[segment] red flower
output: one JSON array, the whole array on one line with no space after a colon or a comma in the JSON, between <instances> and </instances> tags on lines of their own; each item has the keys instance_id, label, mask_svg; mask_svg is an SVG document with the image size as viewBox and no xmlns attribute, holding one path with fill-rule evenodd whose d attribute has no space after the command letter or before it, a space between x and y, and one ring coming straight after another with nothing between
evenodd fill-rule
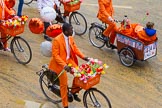
<instances>
[{"instance_id":1,"label":"red flower","mask_svg":"<svg viewBox=\"0 0 162 108\"><path fill-rule=\"evenodd\" d=\"M149 15L148 11L146 14L147 15Z\"/></svg>"},{"instance_id":2,"label":"red flower","mask_svg":"<svg viewBox=\"0 0 162 108\"><path fill-rule=\"evenodd\" d=\"M99 72L103 71L103 67L100 67L95 70L98 72Z\"/></svg>"},{"instance_id":3,"label":"red flower","mask_svg":"<svg viewBox=\"0 0 162 108\"><path fill-rule=\"evenodd\" d=\"M87 68L86 71L88 73L92 72L91 71L91 68Z\"/></svg>"}]
</instances>

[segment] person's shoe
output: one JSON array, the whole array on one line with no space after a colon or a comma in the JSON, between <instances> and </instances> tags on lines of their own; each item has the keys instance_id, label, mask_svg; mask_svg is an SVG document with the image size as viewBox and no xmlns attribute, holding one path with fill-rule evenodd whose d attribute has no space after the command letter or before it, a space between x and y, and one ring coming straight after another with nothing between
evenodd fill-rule
<instances>
[{"instance_id":1,"label":"person's shoe","mask_svg":"<svg viewBox=\"0 0 162 108\"><path fill-rule=\"evenodd\" d=\"M110 39L106 36L102 35L104 41L108 41Z\"/></svg>"},{"instance_id":2,"label":"person's shoe","mask_svg":"<svg viewBox=\"0 0 162 108\"><path fill-rule=\"evenodd\" d=\"M73 94L74 100L79 101L77 102L81 102L81 100L78 96L77 94Z\"/></svg>"},{"instance_id":3,"label":"person's shoe","mask_svg":"<svg viewBox=\"0 0 162 108\"><path fill-rule=\"evenodd\" d=\"M11 51L11 49L7 47L7 48L4 49L4 51L12 52Z\"/></svg>"},{"instance_id":4,"label":"person's shoe","mask_svg":"<svg viewBox=\"0 0 162 108\"><path fill-rule=\"evenodd\" d=\"M44 35L44 39L48 41L52 41L52 39L46 35Z\"/></svg>"},{"instance_id":5,"label":"person's shoe","mask_svg":"<svg viewBox=\"0 0 162 108\"><path fill-rule=\"evenodd\" d=\"M112 44L110 45L111 49L116 49L118 48L114 45Z\"/></svg>"}]
</instances>

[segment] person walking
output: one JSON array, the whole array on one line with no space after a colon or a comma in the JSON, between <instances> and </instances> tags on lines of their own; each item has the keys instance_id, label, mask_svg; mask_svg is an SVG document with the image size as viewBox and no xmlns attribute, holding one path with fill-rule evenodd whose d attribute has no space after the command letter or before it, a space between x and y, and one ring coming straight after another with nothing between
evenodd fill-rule
<instances>
[{"instance_id":1,"label":"person walking","mask_svg":"<svg viewBox=\"0 0 162 108\"><path fill-rule=\"evenodd\" d=\"M25 0L19 0L18 9L17 14L18 16L22 16L22 12L24 1Z\"/></svg>"},{"instance_id":2,"label":"person walking","mask_svg":"<svg viewBox=\"0 0 162 108\"><path fill-rule=\"evenodd\" d=\"M58 0L37 0L37 5L39 13L44 7L58 8L56 9L59 10L60 5L60 1ZM50 22L45 22L44 20L44 39L48 41L52 41L50 37L47 35L46 34L46 30L48 27L49 25L50 27Z\"/></svg>"}]
</instances>

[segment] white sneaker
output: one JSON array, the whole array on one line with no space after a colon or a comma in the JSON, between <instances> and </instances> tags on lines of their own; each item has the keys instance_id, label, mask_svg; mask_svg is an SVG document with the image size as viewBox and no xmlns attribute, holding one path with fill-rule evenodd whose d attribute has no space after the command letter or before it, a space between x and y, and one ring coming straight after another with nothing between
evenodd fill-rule
<instances>
[{"instance_id":1,"label":"white sneaker","mask_svg":"<svg viewBox=\"0 0 162 108\"><path fill-rule=\"evenodd\" d=\"M11 49L7 47L7 48L4 49L4 51L12 52L11 51Z\"/></svg>"}]
</instances>

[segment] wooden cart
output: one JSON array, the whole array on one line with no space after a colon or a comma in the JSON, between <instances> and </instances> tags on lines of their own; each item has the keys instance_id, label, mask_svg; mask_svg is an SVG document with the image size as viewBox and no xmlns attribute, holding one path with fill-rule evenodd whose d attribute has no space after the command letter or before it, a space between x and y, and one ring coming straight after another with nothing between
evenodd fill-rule
<instances>
[{"instance_id":1,"label":"wooden cart","mask_svg":"<svg viewBox=\"0 0 162 108\"><path fill-rule=\"evenodd\" d=\"M135 38L128 36L118 33L117 34L117 48L119 56L119 58L122 64L128 67L133 65L136 60L140 60L143 61L148 59L154 56L156 56L157 52L157 39L155 42L147 44Z\"/></svg>"}]
</instances>

